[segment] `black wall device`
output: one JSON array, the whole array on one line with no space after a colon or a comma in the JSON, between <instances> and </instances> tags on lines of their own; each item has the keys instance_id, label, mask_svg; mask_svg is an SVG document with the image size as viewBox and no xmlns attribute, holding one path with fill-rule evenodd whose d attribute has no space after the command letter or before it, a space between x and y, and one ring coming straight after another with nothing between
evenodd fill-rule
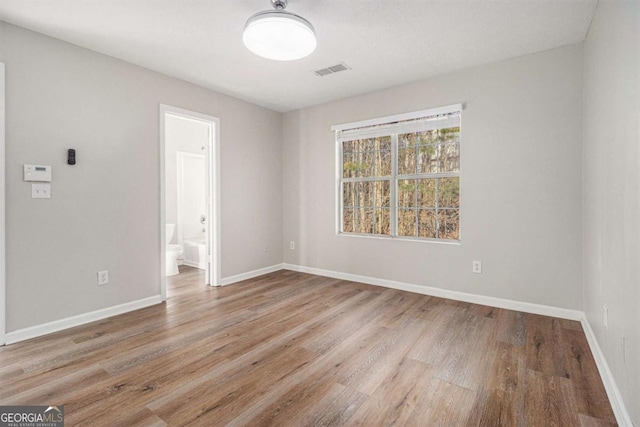
<instances>
[{"instance_id":1,"label":"black wall device","mask_svg":"<svg viewBox=\"0 0 640 427\"><path fill-rule=\"evenodd\" d=\"M76 150L74 149L68 149L68 156L67 163L70 165L75 165L76 163Z\"/></svg>"}]
</instances>

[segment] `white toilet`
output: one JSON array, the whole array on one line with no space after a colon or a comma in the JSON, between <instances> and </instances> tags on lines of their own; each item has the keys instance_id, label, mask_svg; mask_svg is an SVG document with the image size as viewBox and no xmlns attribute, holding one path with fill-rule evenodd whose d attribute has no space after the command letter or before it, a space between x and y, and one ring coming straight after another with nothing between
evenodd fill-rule
<instances>
[{"instance_id":1,"label":"white toilet","mask_svg":"<svg viewBox=\"0 0 640 427\"><path fill-rule=\"evenodd\" d=\"M171 276L179 274L177 258L182 255L183 251L183 247L179 245L175 244L167 244L166 249L166 276ZM175 229L175 224L166 223L166 242L170 242L173 237Z\"/></svg>"}]
</instances>

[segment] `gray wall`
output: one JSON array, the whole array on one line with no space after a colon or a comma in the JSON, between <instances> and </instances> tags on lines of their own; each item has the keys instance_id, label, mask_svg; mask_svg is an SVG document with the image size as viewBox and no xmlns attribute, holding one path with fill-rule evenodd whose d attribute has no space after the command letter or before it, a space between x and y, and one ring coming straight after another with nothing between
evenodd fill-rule
<instances>
[{"instance_id":1,"label":"gray wall","mask_svg":"<svg viewBox=\"0 0 640 427\"><path fill-rule=\"evenodd\" d=\"M581 173L582 45L574 45L398 87L286 113L283 120L283 171L284 261L288 263L490 296L575 309L582 309L581 268ZM458 103L466 103L462 118L461 185L461 223L462 243L458 245L340 236L335 235L335 179L334 136L330 129L331 125ZM471 274L472 260L483 261L483 275ZM297 240L297 250L289 250L289 240Z\"/></svg>"},{"instance_id":2,"label":"gray wall","mask_svg":"<svg viewBox=\"0 0 640 427\"><path fill-rule=\"evenodd\" d=\"M7 332L160 294L159 175L159 104L163 103L219 117L221 125L222 278L282 262L282 233L281 224L281 114L57 40L0 22L0 61L6 62L7 149ZM34 200L30 199L30 185L22 181L22 166L26 163L53 165L52 200ZM101 287L95 285L98 270L109 270L111 284ZM66 166L66 148L77 148L78 165Z\"/></svg>"},{"instance_id":3,"label":"gray wall","mask_svg":"<svg viewBox=\"0 0 640 427\"><path fill-rule=\"evenodd\" d=\"M600 1L585 44L584 77L583 225L584 235L584 309L635 425L640 426L640 228L640 24L640 9L637 1ZM608 328L604 328L604 305L608 306L609 313ZM626 363L623 359L622 335L626 336Z\"/></svg>"}]
</instances>

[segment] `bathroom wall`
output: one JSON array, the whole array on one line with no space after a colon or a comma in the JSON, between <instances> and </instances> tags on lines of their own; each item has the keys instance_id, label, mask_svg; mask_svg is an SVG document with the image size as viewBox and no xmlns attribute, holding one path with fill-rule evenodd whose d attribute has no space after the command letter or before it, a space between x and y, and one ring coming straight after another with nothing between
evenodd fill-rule
<instances>
[{"instance_id":1,"label":"bathroom wall","mask_svg":"<svg viewBox=\"0 0 640 427\"><path fill-rule=\"evenodd\" d=\"M165 196L166 222L169 223L178 224L177 211L177 194L178 190L177 171L177 152L179 151L203 155L202 147L208 143L208 125L205 123L189 120L182 119L174 116L167 116L165 120ZM172 241L167 243L177 243L177 229ZM187 187L186 189L193 188L197 187Z\"/></svg>"},{"instance_id":2,"label":"bathroom wall","mask_svg":"<svg viewBox=\"0 0 640 427\"><path fill-rule=\"evenodd\" d=\"M640 5L638 1L600 1L584 46L584 82L583 229L584 235L583 256L584 310L635 425L640 427L640 170ZM604 326L605 306L608 310L608 326Z\"/></svg>"},{"instance_id":3,"label":"bathroom wall","mask_svg":"<svg viewBox=\"0 0 640 427\"><path fill-rule=\"evenodd\" d=\"M166 104L219 117L221 125L221 212L222 278L277 264L282 261L281 114L243 101L0 21L0 61L6 63L6 148L7 332L13 331L160 294L160 259L159 104ZM53 166L52 199L31 200L30 185L22 180L22 164L47 164ZM66 165L67 148L77 148L78 163L74 166ZM109 285L98 287L96 272L109 270Z\"/></svg>"},{"instance_id":4,"label":"bathroom wall","mask_svg":"<svg viewBox=\"0 0 640 427\"><path fill-rule=\"evenodd\" d=\"M582 228L581 221L582 44L552 50L425 80L415 83L290 112L284 115L283 171L284 205L284 259L287 263L463 292L572 309L582 309L581 269ZM449 244L335 235L335 145L332 125L443 106L463 102L461 156L461 244ZM472 274L472 260L483 261L483 274ZM291 240L298 242L295 250L288 249Z\"/></svg>"}]
</instances>

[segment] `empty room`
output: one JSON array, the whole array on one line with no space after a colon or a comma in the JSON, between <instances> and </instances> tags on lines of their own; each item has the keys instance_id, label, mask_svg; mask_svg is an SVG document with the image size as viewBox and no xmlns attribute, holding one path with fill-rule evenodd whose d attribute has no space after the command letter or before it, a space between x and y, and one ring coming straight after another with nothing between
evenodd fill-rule
<instances>
[{"instance_id":1,"label":"empty room","mask_svg":"<svg viewBox=\"0 0 640 427\"><path fill-rule=\"evenodd\" d=\"M640 427L640 0L192 0L0 0L0 426L611 426Z\"/></svg>"}]
</instances>

